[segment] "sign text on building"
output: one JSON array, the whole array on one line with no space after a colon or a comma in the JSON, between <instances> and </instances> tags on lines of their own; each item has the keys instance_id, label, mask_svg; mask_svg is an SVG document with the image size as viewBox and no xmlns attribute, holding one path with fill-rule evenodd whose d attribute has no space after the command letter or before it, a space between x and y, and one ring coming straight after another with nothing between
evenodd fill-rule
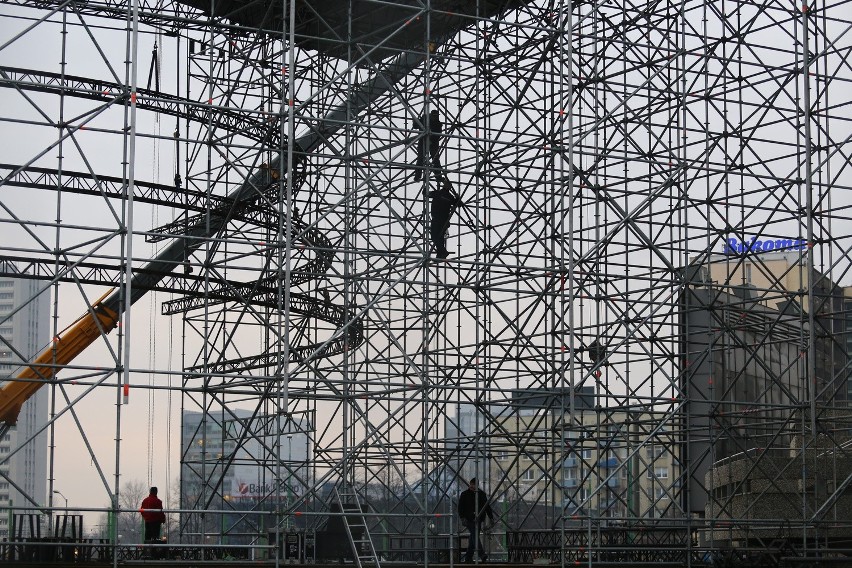
<instances>
[{"instance_id":1,"label":"sign text on building","mask_svg":"<svg viewBox=\"0 0 852 568\"><path fill-rule=\"evenodd\" d=\"M764 252L787 251L795 251L807 249L807 243L806 239L797 238L761 239L756 236L747 241L740 241L735 238L730 238L723 246L725 254L740 254Z\"/></svg>"}]
</instances>

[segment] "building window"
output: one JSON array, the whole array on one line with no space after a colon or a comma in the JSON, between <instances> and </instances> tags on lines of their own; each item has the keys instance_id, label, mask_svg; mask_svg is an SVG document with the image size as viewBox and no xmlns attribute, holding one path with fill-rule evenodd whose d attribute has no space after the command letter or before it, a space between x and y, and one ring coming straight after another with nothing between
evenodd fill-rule
<instances>
[{"instance_id":1,"label":"building window","mask_svg":"<svg viewBox=\"0 0 852 568\"><path fill-rule=\"evenodd\" d=\"M592 450L590 449L584 449L581 451L581 455L583 459L588 460L592 459Z\"/></svg>"},{"instance_id":2,"label":"building window","mask_svg":"<svg viewBox=\"0 0 852 568\"><path fill-rule=\"evenodd\" d=\"M663 446L660 444L652 444L647 446L646 450L647 460L653 460L661 456L663 452Z\"/></svg>"},{"instance_id":3,"label":"building window","mask_svg":"<svg viewBox=\"0 0 852 568\"><path fill-rule=\"evenodd\" d=\"M13 331L12 327L0 327L0 334L5 335L11 335Z\"/></svg>"},{"instance_id":4,"label":"building window","mask_svg":"<svg viewBox=\"0 0 852 568\"><path fill-rule=\"evenodd\" d=\"M656 487L654 492L655 494L655 498L657 501L670 499L667 493L666 488L662 487Z\"/></svg>"},{"instance_id":5,"label":"building window","mask_svg":"<svg viewBox=\"0 0 852 568\"><path fill-rule=\"evenodd\" d=\"M0 293L0 299L4 299L4 300L13 298L13 293L11 292L4 292Z\"/></svg>"},{"instance_id":6,"label":"building window","mask_svg":"<svg viewBox=\"0 0 852 568\"><path fill-rule=\"evenodd\" d=\"M14 282L9 280L3 280L5 281L0 281L0 288L10 288L14 286Z\"/></svg>"},{"instance_id":7,"label":"building window","mask_svg":"<svg viewBox=\"0 0 852 568\"><path fill-rule=\"evenodd\" d=\"M653 470L649 469L647 475L648 478L667 479L669 475L668 467L654 467Z\"/></svg>"},{"instance_id":8,"label":"building window","mask_svg":"<svg viewBox=\"0 0 852 568\"><path fill-rule=\"evenodd\" d=\"M508 451L504 450L498 450L496 456L497 454L497 460L500 461L505 461L507 460L509 456Z\"/></svg>"},{"instance_id":9,"label":"building window","mask_svg":"<svg viewBox=\"0 0 852 568\"><path fill-rule=\"evenodd\" d=\"M13 304L11 303L0 303L0 310L10 310L13 308Z\"/></svg>"},{"instance_id":10,"label":"building window","mask_svg":"<svg viewBox=\"0 0 852 568\"><path fill-rule=\"evenodd\" d=\"M525 470L522 475L522 480L527 481L535 481L536 479L535 470L534 472L533 468L528 468L530 469Z\"/></svg>"}]
</instances>

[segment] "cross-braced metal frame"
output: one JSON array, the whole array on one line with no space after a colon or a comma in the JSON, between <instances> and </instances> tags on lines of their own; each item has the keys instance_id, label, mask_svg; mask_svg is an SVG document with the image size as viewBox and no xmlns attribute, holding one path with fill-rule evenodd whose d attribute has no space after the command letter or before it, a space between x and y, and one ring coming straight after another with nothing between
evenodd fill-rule
<instances>
[{"instance_id":1,"label":"cross-braced metal frame","mask_svg":"<svg viewBox=\"0 0 852 568\"><path fill-rule=\"evenodd\" d=\"M277 529L327 530L336 487L360 494L381 559L444 560L459 527L457 496L473 476L488 490L499 529L490 545L492 556L521 561L545 554L562 564L612 559L700 563L736 548L747 562L852 551L850 416L850 267L851 3L590 1L350 2L93 2L3 1L0 46L4 164L0 165L0 258L16 266L5 275L40 279L53 302L51 337L79 316L105 307L117 313L118 329L69 362L41 362L32 378L50 389L50 447L73 444L90 459L104 498L116 512L130 434L147 418L149 463L154 461L158 421L168 420L169 460L180 453L180 501L172 503L182 544L258 547ZM430 192L447 182L461 197L448 231L449 259L438 259L430 233ZM414 167L430 109L441 117L440 162ZM1 332L13 316L0 312L0 350L29 361ZM48 496L63 466L51 449ZM96 440L108 418L116 433L110 445Z\"/></svg>"}]
</instances>

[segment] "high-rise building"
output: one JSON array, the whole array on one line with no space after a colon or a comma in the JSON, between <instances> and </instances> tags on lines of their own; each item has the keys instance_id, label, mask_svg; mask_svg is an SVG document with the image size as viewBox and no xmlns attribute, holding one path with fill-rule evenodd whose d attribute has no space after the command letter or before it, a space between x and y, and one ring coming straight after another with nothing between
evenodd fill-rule
<instances>
[{"instance_id":1,"label":"high-rise building","mask_svg":"<svg viewBox=\"0 0 852 568\"><path fill-rule=\"evenodd\" d=\"M755 304L771 319L766 324L771 327L775 321L800 327L800 322L807 327L813 319L816 352L812 355L815 359L817 398L825 403L833 403L847 400L848 383L846 369L848 351L841 342L835 341L833 336L843 330L844 290L816 268L809 270L800 239L775 239L763 243L778 243L774 248L735 254L712 255L704 265L709 281L703 288L711 290L716 294L729 294L732 298L721 303L734 307L738 304L748 310L750 305ZM801 346L807 337L800 333L795 339ZM785 247L779 243L792 243ZM771 328L764 326L764 331Z\"/></svg>"},{"instance_id":2,"label":"high-rise building","mask_svg":"<svg viewBox=\"0 0 852 568\"><path fill-rule=\"evenodd\" d=\"M0 441L0 511L10 506L21 507L33 506L33 502L43 506L47 501L47 437L45 432L37 434L47 421L48 411L48 390L41 389L23 405L16 425L9 430ZM20 368L21 364L31 359L41 351L49 341L49 292L37 293L43 284L22 274L20 278L12 277L0 277L0 383ZM0 518L0 538L9 537L8 515L2 514ZM12 264L3 267L2 272L7 273L18 272Z\"/></svg>"}]
</instances>

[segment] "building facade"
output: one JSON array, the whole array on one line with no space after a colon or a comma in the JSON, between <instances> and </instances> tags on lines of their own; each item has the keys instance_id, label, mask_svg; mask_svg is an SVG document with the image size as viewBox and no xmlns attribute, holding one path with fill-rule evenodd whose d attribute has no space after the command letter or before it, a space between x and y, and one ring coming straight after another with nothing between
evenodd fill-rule
<instances>
[{"instance_id":1,"label":"building facade","mask_svg":"<svg viewBox=\"0 0 852 568\"><path fill-rule=\"evenodd\" d=\"M471 478L487 479L490 475L491 460L489 459L490 447L488 433L492 430L489 419L490 413L479 410L472 404L458 404L454 415L445 417L445 432L444 445L447 467L441 476L440 483L447 488L457 485L462 490Z\"/></svg>"},{"instance_id":2,"label":"building facade","mask_svg":"<svg viewBox=\"0 0 852 568\"><path fill-rule=\"evenodd\" d=\"M794 238L792 247L780 247L767 251L711 256L705 266L708 281L705 287L717 294L728 294L729 298L720 303L729 306L742 305L747 311L753 303L765 309L770 319L762 328L764 336L772 328L774 321L807 329L813 324L813 334L816 340L814 352L806 355L814 358L816 386L815 396L824 404L845 404L848 399L849 385L847 368L849 349L836 337L845 328L842 316L849 293L816 268L809 270L804 248ZM802 348L807 345L809 334L802 333L796 338ZM778 331L782 338L790 339L787 331Z\"/></svg>"},{"instance_id":3,"label":"building facade","mask_svg":"<svg viewBox=\"0 0 852 568\"><path fill-rule=\"evenodd\" d=\"M827 435L837 442L848 429L845 418L849 397L849 364L850 342L846 334L849 293L807 263L806 247L799 244L779 251L730 246L725 255L713 255L700 264L696 262L686 271L687 285L681 297L681 386L686 401L683 414L689 434L685 457L690 466L688 477L691 513L707 519L707 541L748 544L750 538L780 536L780 527L767 525L761 534L738 527L756 523L754 519L788 518L784 531L790 534L803 534L796 521L806 522L814 510L824 510L848 535L849 515L838 514L847 498L836 483L851 474L846 455L834 455L819 445L820 436ZM812 433L803 443L802 424ZM827 487L832 501L821 505ZM804 506L803 491L813 501Z\"/></svg>"},{"instance_id":4,"label":"building facade","mask_svg":"<svg viewBox=\"0 0 852 568\"><path fill-rule=\"evenodd\" d=\"M597 407L578 410L571 421L563 420L560 413L526 410L505 421L493 442L490 490L496 501L519 500L558 510L554 520L592 519L619 523L644 519L679 518L683 517L681 467L673 434L665 424L665 415L647 410L627 410Z\"/></svg>"},{"instance_id":5,"label":"building facade","mask_svg":"<svg viewBox=\"0 0 852 568\"><path fill-rule=\"evenodd\" d=\"M12 507L32 507L34 502L40 505L47 505L47 434L39 431L48 419L48 390L42 388L23 405L16 427L12 427L0 440L0 511ZM22 274L22 278L0 277L0 380L15 374L22 364L37 355L48 344L50 324L49 292L38 293L43 284ZM0 539L9 537L8 515L0 513ZM14 266L5 266L3 272L16 272Z\"/></svg>"},{"instance_id":6,"label":"building facade","mask_svg":"<svg viewBox=\"0 0 852 568\"><path fill-rule=\"evenodd\" d=\"M234 512L217 515L206 515L206 522L192 514L187 514L181 524L184 535L189 541L198 536L203 539L206 532L219 533L222 526L229 542L250 541L269 527L269 519L264 518L263 512L285 507L304 497L314 483L309 457L311 453L310 420L264 416L242 409L226 409L217 413L183 412L181 444L181 509L203 509L213 503L215 509ZM245 514L257 510L258 515Z\"/></svg>"}]
</instances>

